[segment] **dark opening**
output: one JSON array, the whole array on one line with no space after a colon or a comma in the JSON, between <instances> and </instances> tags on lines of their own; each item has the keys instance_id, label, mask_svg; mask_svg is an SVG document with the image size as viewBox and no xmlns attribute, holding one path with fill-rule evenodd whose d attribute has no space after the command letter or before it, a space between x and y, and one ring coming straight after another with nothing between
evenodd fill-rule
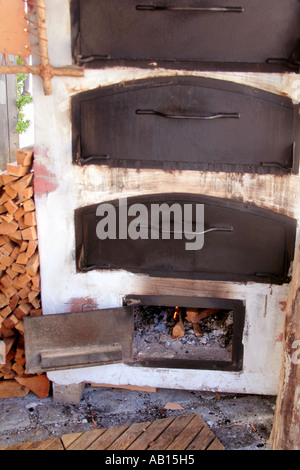
<instances>
[{"instance_id":1,"label":"dark opening","mask_svg":"<svg viewBox=\"0 0 300 470\"><path fill-rule=\"evenodd\" d=\"M135 312L134 335L134 357L136 360L154 357L158 357L170 359L191 359L198 360L199 358L212 360L216 359L223 360L230 362L232 358L233 316L233 311L220 309L215 313L215 309L208 309L209 316L198 321L189 321L189 309L178 309L171 307L163 307L150 306L146 307L137 307ZM182 320L175 319L179 311L182 316ZM201 311L205 313L205 309L199 309L199 316L200 318ZM194 309L195 314L198 309Z\"/></svg>"},{"instance_id":2,"label":"dark opening","mask_svg":"<svg viewBox=\"0 0 300 470\"><path fill-rule=\"evenodd\" d=\"M134 309L133 356L133 364L154 367L187 368L219 370L242 370L243 356L243 349L242 340L244 325L244 307L241 301L222 299L205 299L162 296L142 297Z\"/></svg>"}]
</instances>

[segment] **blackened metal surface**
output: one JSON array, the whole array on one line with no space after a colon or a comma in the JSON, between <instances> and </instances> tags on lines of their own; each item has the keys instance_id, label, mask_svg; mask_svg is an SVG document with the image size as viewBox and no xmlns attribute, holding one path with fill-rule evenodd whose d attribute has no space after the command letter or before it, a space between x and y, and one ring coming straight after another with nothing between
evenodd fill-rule
<instances>
[{"instance_id":1,"label":"blackened metal surface","mask_svg":"<svg viewBox=\"0 0 300 470\"><path fill-rule=\"evenodd\" d=\"M119 224L120 212L120 200L109 201L115 210L116 218L116 239L99 240L96 231L97 225L101 218L96 216L98 204L75 210L76 245L77 255L77 270L83 272L94 269L111 270L122 270L159 277L201 279L245 282L249 281L279 284L289 281L288 272L294 256L296 220L252 205L224 199L196 195L172 193L128 198L127 208L136 203L142 203L147 208L149 230L148 239L131 239L125 227L134 221L134 217L123 218ZM204 247L198 250L186 250L186 240L184 233L182 239L175 239L175 235L170 234L170 239L162 239L162 234L156 239L151 239L151 204L164 204L171 209L174 204L178 204L183 209L184 204L191 204L194 209L197 204L204 204L204 229L210 231L204 235ZM172 232L174 217L170 210L170 227ZM120 226L125 233L120 237ZM159 232L164 227L158 227ZM124 207L124 199L121 206Z\"/></svg>"},{"instance_id":2,"label":"blackened metal surface","mask_svg":"<svg viewBox=\"0 0 300 470\"><path fill-rule=\"evenodd\" d=\"M41 351L41 370L48 370L60 368L91 364L122 362L123 357L122 346L120 343L114 343L103 345L102 344L83 346L76 346L63 349L57 349L53 350Z\"/></svg>"},{"instance_id":3,"label":"blackened metal surface","mask_svg":"<svg viewBox=\"0 0 300 470\"><path fill-rule=\"evenodd\" d=\"M35 373L61 369L81 367L118 362L131 363L132 357L133 311L131 307L118 308L50 315L44 315L40 317L29 317L24 320L26 348L26 366L28 373Z\"/></svg>"},{"instance_id":4,"label":"blackened metal surface","mask_svg":"<svg viewBox=\"0 0 300 470\"><path fill-rule=\"evenodd\" d=\"M216 298L204 298L177 296L171 296L165 295L161 296L155 295L129 295L124 298L124 305L131 305L138 300L142 305L161 306L166 306L173 307L178 306L182 308L205 308L231 310L233 311L233 332L231 361L211 360L206 360L202 359L199 353L199 360L191 359L178 359L154 358L152 357L137 361L134 365L141 365L147 367L161 367L176 368L199 369L235 371L241 371L243 367L243 356L244 352L243 343L243 337L245 318L245 307L243 302L239 300Z\"/></svg>"},{"instance_id":5,"label":"blackened metal surface","mask_svg":"<svg viewBox=\"0 0 300 470\"><path fill-rule=\"evenodd\" d=\"M200 170L278 174L299 173L299 107L294 105L290 99L254 88L225 81L195 77L161 77L125 83L80 93L72 98L73 163L107 165L113 167L146 168L155 168L167 170Z\"/></svg>"},{"instance_id":6,"label":"blackened metal surface","mask_svg":"<svg viewBox=\"0 0 300 470\"><path fill-rule=\"evenodd\" d=\"M238 0L228 5L228 0L183 0L71 0L72 34L72 47L74 59L77 63L93 67L101 67L109 62L128 61L132 64L137 61L158 61L160 66L169 65L176 61L178 65L182 61L198 68L212 68L237 70L242 65L247 70L258 70L262 64L264 71L289 70L299 71L299 41L300 5L298 0Z\"/></svg>"}]
</instances>

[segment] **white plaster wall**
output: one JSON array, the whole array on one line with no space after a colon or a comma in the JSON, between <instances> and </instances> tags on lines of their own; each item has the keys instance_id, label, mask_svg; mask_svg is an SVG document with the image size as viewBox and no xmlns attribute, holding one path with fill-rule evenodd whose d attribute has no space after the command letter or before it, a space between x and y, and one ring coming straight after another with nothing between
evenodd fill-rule
<instances>
[{"instance_id":1,"label":"white plaster wall","mask_svg":"<svg viewBox=\"0 0 300 470\"><path fill-rule=\"evenodd\" d=\"M53 189L47 194L36 194L36 204L40 255L42 304L44 314L62 313L70 311L76 298L91 298L97 308L117 307L122 305L122 296L129 294L171 294L242 299L246 304L246 323L243 341L244 347L244 370L238 373L230 372L142 368L119 365L103 366L53 372L48 374L50 380L60 384L87 382L196 389L241 393L277 394L281 358L284 315L281 302L285 301L289 286L277 286L199 281L158 280L125 272L100 272L76 273L75 256L74 209L90 204L125 196L163 192L168 188L178 188L178 192L199 192L214 196L238 198L300 219L300 205L299 176L283 177L204 173L200 172L165 172L146 170L142 172L123 169L108 169L94 166L80 167L72 165L71 139L70 101L72 95L81 91L133 79L145 78L150 75L161 75L183 73L176 71L117 68L100 70L86 70L83 78L60 77L52 79L53 92L52 96L44 96L40 77L34 77L35 165L48 169ZM50 63L55 66L71 65L69 0L46 0ZM300 80L298 75L222 73L193 73L252 85L272 92L287 94L297 103L300 99Z\"/></svg>"}]
</instances>

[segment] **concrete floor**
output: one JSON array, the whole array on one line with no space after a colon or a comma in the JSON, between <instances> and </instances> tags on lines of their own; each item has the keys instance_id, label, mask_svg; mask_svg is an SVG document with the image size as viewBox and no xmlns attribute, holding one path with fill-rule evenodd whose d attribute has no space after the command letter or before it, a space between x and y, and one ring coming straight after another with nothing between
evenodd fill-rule
<instances>
[{"instance_id":1,"label":"concrete floor","mask_svg":"<svg viewBox=\"0 0 300 470\"><path fill-rule=\"evenodd\" d=\"M62 404L53 402L52 397L41 400L31 393L24 398L0 400L0 447L9 446L17 443L41 440L60 436L65 433L82 432L99 427L108 427L145 421L153 421L160 418L185 414L198 413L224 445L227 450L271 450L268 441L272 427L275 409L276 397L249 395L234 395L222 394L218 395L214 393L163 389L159 389L155 392L144 392L119 389L86 386L79 405ZM169 410L164 408L168 402L175 403L181 406L183 410Z\"/></svg>"}]
</instances>

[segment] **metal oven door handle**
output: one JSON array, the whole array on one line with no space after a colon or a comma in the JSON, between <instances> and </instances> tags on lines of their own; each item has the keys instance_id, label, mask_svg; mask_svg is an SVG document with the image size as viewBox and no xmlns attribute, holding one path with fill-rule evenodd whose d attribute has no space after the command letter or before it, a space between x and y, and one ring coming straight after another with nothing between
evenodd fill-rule
<instances>
[{"instance_id":1,"label":"metal oven door handle","mask_svg":"<svg viewBox=\"0 0 300 470\"><path fill-rule=\"evenodd\" d=\"M233 227L231 226L227 226L229 227L212 227L201 232L188 232L184 231L185 236L186 235L201 235L212 232L233 232ZM181 231L167 230L163 230L153 225L140 225L140 228L154 229L161 233L178 234L182 234L182 232Z\"/></svg>"},{"instance_id":2,"label":"metal oven door handle","mask_svg":"<svg viewBox=\"0 0 300 470\"><path fill-rule=\"evenodd\" d=\"M142 115L154 115L169 119L173 119L194 120L211 120L228 118L235 119L239 119L241 114L237 113L219 113L207 115L189 115L179 114L177 115L164 113L156 110L150 109L137 109L135 114Z\"/></svg>"},{"instance_id":3,"label":"metal oven door handle","mask_svg":"<svg viewBox=\"0 0 300 470\"><path fill-rule=\"evenodd\" d=\"M213 7L187 7L169 6L147 5L136 5L136 10L141 11L181 11L206 12L229 13L244 13L244 8L239 6L237 7L230 7L232 6L224 7L215 6Z\"/></svg>"}]
</instances>

